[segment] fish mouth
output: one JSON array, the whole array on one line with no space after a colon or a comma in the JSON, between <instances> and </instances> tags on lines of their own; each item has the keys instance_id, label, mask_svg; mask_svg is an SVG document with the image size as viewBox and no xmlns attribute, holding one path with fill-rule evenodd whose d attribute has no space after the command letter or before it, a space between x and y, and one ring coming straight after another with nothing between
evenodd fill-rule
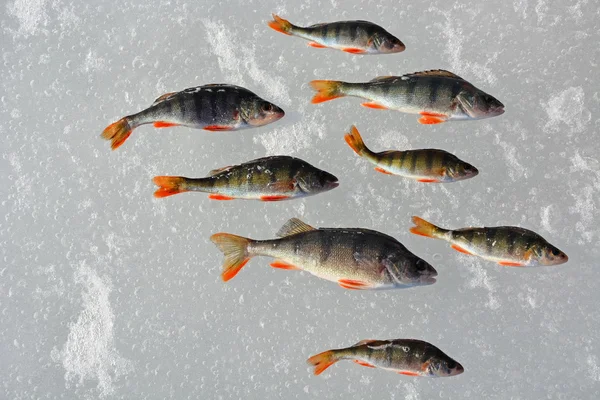
<instances>
[{"instance_id":1,"label":"fish mouth","mask_svg":"<svg viewBox=\"0 0 600 400\"><path fill-rule=\"evenodd\" d=\"M423 285L430 285L436 283L437 281L435 277L437 274L436 275L432 275L420 278L420 284Z\"/></svg>"},{"instance_id":2,"label":"fish mouth","mask_svg":"<svg viewBox=\"0 0 600 400\"><path fill-rule=\"evenodd\" d=\"M338 187L339 186L339 182L337 181L333 182L331 182L327 183L327 188L329 189L333 189Z\"/></svg>"}]
</instances>

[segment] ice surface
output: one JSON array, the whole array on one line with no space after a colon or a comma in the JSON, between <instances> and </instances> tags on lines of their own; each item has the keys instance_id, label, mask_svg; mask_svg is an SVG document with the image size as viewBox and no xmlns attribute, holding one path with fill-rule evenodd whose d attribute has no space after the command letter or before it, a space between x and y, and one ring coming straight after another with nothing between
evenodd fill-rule
<instances>
[{"instance_id":1,"label":"ice surface","mask_svg":"<svg viewBox=\"0 0 600 400\"><path fill-rule=\"evenodd\" d=\"M240 399L600 399L600 316L599 303L600 169L597 1L515 0L507 2L427 1L307 1L302 3L263 1L66 2L62 0L9 0L0 6L0 133L2 137L0 188L0 355L0 399ZM221 254L207 238L220 230L256 238L270 238L293 215L316 227L366 227L390 234L433 265L439 273L436 285L401 291L352 292L303 272L274 270L264 258L253 259L230 283L220 281ZM506 114L487 120L420 126L413 115L366 109L351 97L313 106L310 79L368 80L374 77L436 68L450 69L505 103ZM285 109L287 117L269 126L239 132L211 133L184 128L160 129L143 126L115 153L98 136L107 124L146 107L162 93L222 81L244 86ZM201 194L185 194L154 200L153 175L204 176L209 170L273 154L290 154L338 176L341 187L321 195L288 202L211 201ZM518 225L537 231L569 255L568 265L533 270L501 267L454 251L445 243L408 234L412 214L449 228L477 225ZM450 379L415 379L344 362L315 378L304 361L312 354L370 338L419 338L434 343L465 366L466 373ZM354 123L372 150L442 148L479 168L477 178L448 185L427 185L375 172L372 165L356 156L342 138ZM364 57L308 47L305 41L280 34L265 26L273 11L299 25L346 19L371 19L398 36L408 47L402 54Z\"/></svg>"}]
</instances>

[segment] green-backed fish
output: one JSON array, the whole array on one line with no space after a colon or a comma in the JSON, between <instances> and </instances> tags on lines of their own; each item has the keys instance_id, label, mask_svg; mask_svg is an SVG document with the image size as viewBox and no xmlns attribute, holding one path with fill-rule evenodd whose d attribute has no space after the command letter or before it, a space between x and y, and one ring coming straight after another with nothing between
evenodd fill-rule
<instances>
[{"instance_id":1,"label":"green-backed fish","mask_svg":"<svg viewBox=\"0 0 600 400\"><path fill-rule=\"evenodd\" d=\"M136 127L147 124L153 124L157 128L163 128L175 126L183 126L211 131L228 131L261 126L277 121L284 116L284 111L272 103L261 98L247 89L238 86L226 84L209 84L202 86L190 88L177 92L167 93L157 98L151 106L135 114L129 115L110 125L103 132L101 137L112 142L110 147L114 150L122 145Z\"/></svg>"},{"instance_id":2,"label":"green-backed fish","mask_svg":"<svg viewBox=\"0 0 600 400\"><path fill-rule=\"evenodd\" d=\"M292 270L304 270L318 277L338 283L342 287L348 289L389 289L434 284L437 273L432 266L409 251L395 239L382 233L366 229L346 228L314 228L293 217L276 234L281 239L263 240L254 240L226 233L218 233L211 236L211 240L221 249L225 256L222 277L226 282L234 277L251 258L257 256L266 256L275 258L271 267Z\"/></svg>"},{"instance_id":3,"label":"green-backed fish","mask_svg":"<svg viewBox=\"0 0 600 400\"><path fill-rule=\"evenodd\" d=\"M475 228L465 228L453 230L441 228L414 215L412 219L415 226L411 228L410 232L422 236L445 240L452 244L452 248L462 253L473 255L492 261L504 266L518 267L533 266L545 266L562 264L568 262L568 256L535 232L519 227L507 226Z\"/></svg>"},{"instance_id":4,"label":"green-backed fish","mask_svg":"<svg viewBox=\"0 0 600 400\"><path fill-rule=\"evenodd\" d=\"M405 50L405 45L397 38L383 28L371 22L358 20L354 21L343 21L317 24L306 27L297 26L273 13L273 20L268 23L269 27L279 32L309 40L308 46L319 48L331 48L354 54L388 54L401 52Z\"/></svg>"},{"instance_id":5,"label":"green-backed fish","mask_svg":"<svg viewBox=\"0 0 600 400\"><path fill-rule=\"evenodd\" d=\"M478 170L472 165L461 160L452 154L440 149L424 149L400 151L391 150L375 153L366 147L356 127L352 126L350 132L345 135L345 140L348 144L359 156L364 158L376 166L375 170L385 174L397 175L417 180L421 182L454 182L474 177L478 174Z\"/></svg>"},{"instance_id":6,"label":"green-backed fish","mask_svg":"<svg viewBox=\"0 0 600 400\"><path fill-rule=\"evenodd\" d=\"M462 78L448 71L442 70L432 70L397 76L389 76L379 77L365 83L351 83L338 81L316 80L311 82L311 86L318 92L312 99L312 103L319 103L341 97L348 96L363 98L369 101L361 104L369 108L395 110L411 114L420 114L419 123L424 124L435 124L455 120L473 120L494 117L504 113L504 105L492 96L482 91Z\"/></svg>"},{"instance_id":7,"label":"green-backed fish","mask_svg":"<svg viewBox=\"0 0 600 400\"><path fill-rule=\"evenodd\" d=\"M343 360L351 360L360 365L373 368L379 368L410 376L437 377L448 377L458 375L464 372L464 367L435 346L425 341L413 339L394 339L392 340L363 340L352 346L340 349L329 350L309 358L308 363L314 367L314 374L319 375L326 369L338 361Z\"/></svg>"},{"instance_id":8,"label":"green-backed fish","mask_svg":"<svg viewBox=\"0 0 600 400\"><path fill-rule=\"evenodd\" d=\"M303 197L318 194L335 188L339 185L338 180L334 175L319 169L300 159L288 156L271 156L254 160L238 165L226 167L210 171L208 177L202 178L191 178L171 176L158 176L153 179L154 183L160 187L154 195L159 198L190 191L210 193L209 198L215 200L247 199L251 200L276 201Z\"/></svg>"}]
</instances>

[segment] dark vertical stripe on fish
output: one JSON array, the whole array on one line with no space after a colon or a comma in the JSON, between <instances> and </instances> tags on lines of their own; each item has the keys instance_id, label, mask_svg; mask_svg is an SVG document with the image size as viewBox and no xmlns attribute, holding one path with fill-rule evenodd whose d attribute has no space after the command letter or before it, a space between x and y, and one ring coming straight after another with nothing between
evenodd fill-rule
<instances>
[{"instance_id":1,"label":"dark vertical stripe on fish","mask_svg":"<svg viewBox=\"0 0 600 400\"><path fill-rule=\"evenodd\" d=\"M430 81L432 83L430 88L429 99L429 105L432 109L435 106L438 95L438 92L440 88L442 80L438 79L434 79Z\"/></svg>"},{"instance_id":2,"label":"dark vertical stripe on fish","mask_svg":"<svg viewBox=\"0 0 600 400\"><path fill-rule=\"evenodd\" d=\"M412 105L414 100L415 92L418 82L418 80L414 78L409 78L409 81L407 87L407 92L406 101L407 105Z\"/></svg>"},{"instance_id":3,"label":"dark vertical stripe on fish","mask_svg":"<svg viewBox=\"0 0 600 400\"><path fill-rule=\"evenodd\" d=\"M330 257L333 246L333 236L331 235L322 235L321 240L320 259L320 263L325 263L329 258Z\"/></svg>"}]
</instances>

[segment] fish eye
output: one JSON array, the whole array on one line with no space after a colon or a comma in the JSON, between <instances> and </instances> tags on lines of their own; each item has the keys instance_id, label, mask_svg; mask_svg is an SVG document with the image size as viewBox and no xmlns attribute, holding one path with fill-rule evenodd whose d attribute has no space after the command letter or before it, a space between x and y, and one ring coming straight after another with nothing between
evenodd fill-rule
<instances>
[{"instance_id":1,"label":"fish eye","mask_svg":"<svg viewBox=\"0 0 600 400\"><path fill-rule=\"evenodd\" d=\"M558 256L560 253L560 251L559 250L555 248L556 249L552 249L552 251L551 251L554 256Z\"/></svg>"},{"instance_id":2,"label":"fish eye","mask_svg":"<svg viewBox=\"0 0 600 400\"><path fill-rule=\"evenodd\" d=\"M273 111L273 105L270 103L264 103L262 107L263 110L268 112Z\"/></svg>"}]
</instances>

